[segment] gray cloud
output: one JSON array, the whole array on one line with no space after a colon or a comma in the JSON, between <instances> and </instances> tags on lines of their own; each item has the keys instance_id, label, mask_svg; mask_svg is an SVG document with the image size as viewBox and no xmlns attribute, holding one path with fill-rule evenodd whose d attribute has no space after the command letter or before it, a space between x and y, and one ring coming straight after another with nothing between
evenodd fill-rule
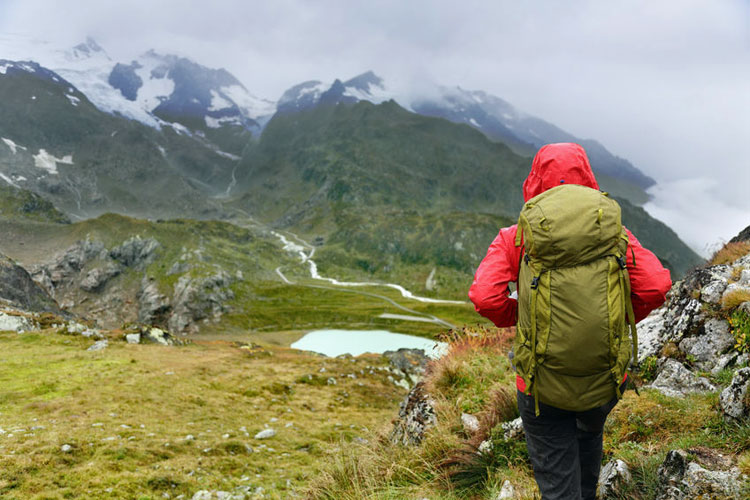
<instances>
[{"instance_id":1,"label":"gray cloud","mask_svg":"<svg viewBox=\"0 0 750 500\"><path fill-rule=\"evenodd\" d=\"M183 0L79 1L10 0L0 3L0 32L25 32L71 44L91 33L116 60L127 60L148 49L185 55L206 65L226 67L258 96L277 99L285 89L304 80L346 78L371 68L389 79L411 82L427 79L449 85L486 90L583 138L595 138L658 180L695 199L679 210L663 210L659 215L682 234L688 234L700 212L724 210L730 220L720 232L706 223L704 243L729 237L750 223L750 168L744 148L750 129L750 3L743 0L625 0L620 2L543 0L534 2L465 0L461 2L409 1L352 2L343 0L304 0L187 2ZM674 191L661 191L650 208L675 206ZM713 184L700 191L691 183L674 183L679 180L709 178ZM694 247L704 246L691 237Z\"/></svg>"}]
</instances>

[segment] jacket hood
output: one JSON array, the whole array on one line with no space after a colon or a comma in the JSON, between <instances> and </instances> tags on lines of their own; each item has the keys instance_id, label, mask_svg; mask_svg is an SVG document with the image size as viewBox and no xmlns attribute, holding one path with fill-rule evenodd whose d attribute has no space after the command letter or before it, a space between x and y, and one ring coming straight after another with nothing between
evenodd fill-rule
<instances>
[{"instance_id":1,"label":"jacket hood","mask_svg":"<svg viewBox=\"0 0 750 500\"><path fill-rule=\"evenodd\" d=\"M596 180L583 147L574 143L556 143L543 146L537 153L533 161L531 170L523 185L524 200L527 201L534 197L551 188L563 184L576 184L599 190L599 186Z\"/></svg>"}]
</instances>

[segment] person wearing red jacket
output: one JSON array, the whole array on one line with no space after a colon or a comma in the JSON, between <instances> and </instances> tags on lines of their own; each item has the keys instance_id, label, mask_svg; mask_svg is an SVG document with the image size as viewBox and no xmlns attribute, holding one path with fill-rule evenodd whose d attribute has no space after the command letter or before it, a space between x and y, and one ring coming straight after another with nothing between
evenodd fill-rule
<instances>
[{"instance_id":1,"label":"person wearing red jacket","mask_svg":"<svg viewBox=\"0 0 750 500\"><path fill-rule=\"evenodd\" d=\"M603 429L607 416L617 402L617 398L602 406L583 412L572 412L539 403L540 412L536 414L533 396L524 394L526 388L522 377L516 376L517 398L526 436L526 441L536 480L543 499L595 499L602 454ZM515 245L517 225L500 230L478 268L468 294L478 313L492 321L498 328L516 325L518 312L517 301L510 291L510 284L517 282L522 248ZM525 202L560 183L583 185L594 189L599 189L584 149L574 142L543 145L533 160L531 170L523 185L523 195ZM629 240L626 263L631 283L631 298L636 323L662 304L671 285L670 273L661 264L654 254L642 246L633 234L626 229Z\"/></svg>"}]
</instances>

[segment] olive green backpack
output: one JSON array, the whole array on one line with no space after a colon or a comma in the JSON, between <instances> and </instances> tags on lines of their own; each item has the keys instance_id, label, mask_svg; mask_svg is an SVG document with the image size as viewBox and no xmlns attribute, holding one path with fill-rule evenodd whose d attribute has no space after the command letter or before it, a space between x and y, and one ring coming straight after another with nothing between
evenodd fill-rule
<instances>
[{"instance_id":1,"label":"olive green backpack","mask_svg":"<svg viewBox=\"0 0 750 500\"><path fill-rule=\"evenodd\" d=\"M630 295L630 279L626 268L627 234L622 226L620 206L603 192L583 186L564 184L545 191L527 202L520 213L515 244L523 247L518 280L518 313L517 332L514 347L514 362L518 374L525 380L525 393L535 396L537 415L539 402L572 411L583 411L605 404L615 396L621 397L620 387L631 359L637 360L637 338ZM628 322L633 336L632 345L628 334Z\"/></svg>"}]
</instances>

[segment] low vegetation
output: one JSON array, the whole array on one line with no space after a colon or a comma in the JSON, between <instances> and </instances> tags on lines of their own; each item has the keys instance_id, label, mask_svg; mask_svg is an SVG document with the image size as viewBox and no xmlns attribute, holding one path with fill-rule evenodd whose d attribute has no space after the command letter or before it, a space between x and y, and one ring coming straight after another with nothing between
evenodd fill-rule
<instances>
[{"instance_id":1,"label":"low vegetation","mask_svg":"<svg viewBox=\"0 0 750 500\"><path fill-rule=\"evenodd\" d=\"M438 424L428 432L420 446L393 445L388 438L390 426L382 426L379 438L369 445L343 448L312 484L308 492L309 497L324 499L470 499L495 498L506 480L511 482L519 498L539 498L524 440L504 440L501 424L517 416L514 376L506 355L512 331L481 328L467 328L452 335L449 354L429 365L424 383L435 403ZM622 499L654 499L658 483L657 470L670 449L681 448L698 455L706 450L714 450L726 456L746 474L750 474L750 424L725 423L718 408L718 393L671 398L651 389L640 388L640 396L629 390L610 416L605 429L604 462L622 458L630 467L634 479L623 493ZM468 432L460 420L462 412L478 416L479 430ZM721 372L712 376L714 383L726 387L732 375ZM489 441L491 447L483 453L478 452L482 441Z\"/></svg>"},{"instance_id":2,"label":"low vegetation","mask_svg":"<svg viewBox=\"0 0 750 500\"><path fill-rule=\"evenodd\" d=\"M3 360L0 366L0 497L5 499L120 498L125 499L190 498L197 490L251 491L263 488L267 498L287 498L316 477L327 456L371 440L374 431L388 421L406 391L389 380L383 357L326 358L284 348L261 348L233 342L205 341L178 347L127 344L113 331L107 349L95 352L85 350L94 342L84 337L58 334L55 328L30 333L0 332ZM277 435L267 439L254 439L258 431L273 428ZM317 385L304 382L310 378L323 381Z\"/></svg>"}]
</instances>

